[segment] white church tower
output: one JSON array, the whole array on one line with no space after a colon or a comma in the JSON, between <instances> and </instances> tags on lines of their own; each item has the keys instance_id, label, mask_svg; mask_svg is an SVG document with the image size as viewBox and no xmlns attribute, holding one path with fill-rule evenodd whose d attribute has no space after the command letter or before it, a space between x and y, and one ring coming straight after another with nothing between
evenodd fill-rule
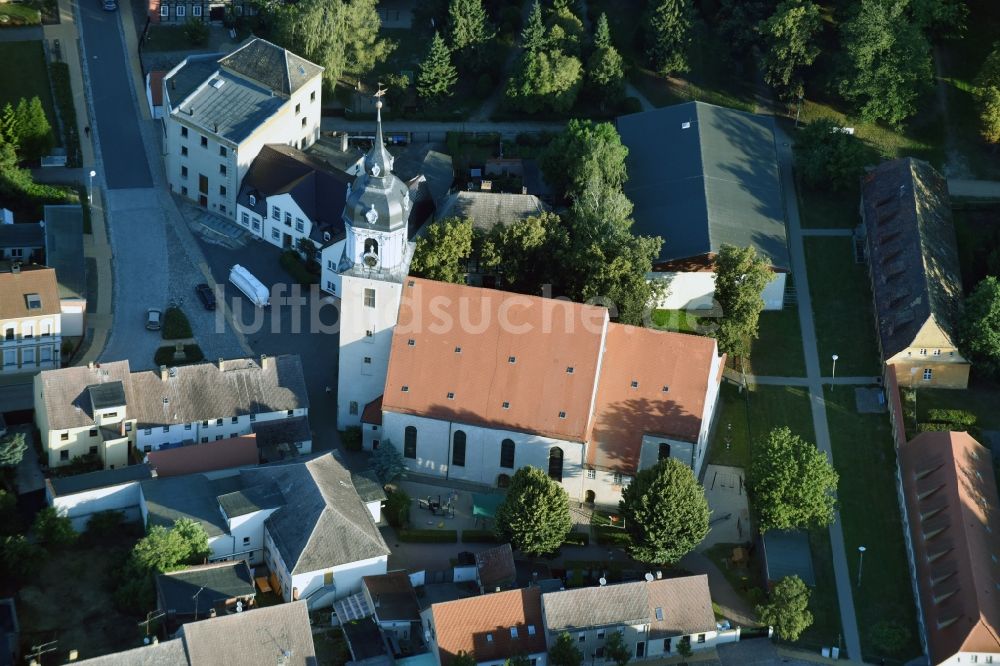
<instances>
[{"instance_id":1,"label":"white church tower","mask_svg":"<svg viewBox=\"0 0 1000 666\"><path fill-rule=\"evenodd\" d=\"M346 235L344 244L337 243L338 257L323 255L324 273L331 272L329 290L341 298L337 421L339 429L360 425L362 412L367 404L383 394L386 379L393 329L397 320L403 282L408 272L414 246L409 242L407 226L411 205L407 186L392 173L393 157L384 146L380 110L382 106L380 89L377 104L377 127L374 145L364 158L364 171L350 188L343 213Z\"/></svg>"}]
</instances>

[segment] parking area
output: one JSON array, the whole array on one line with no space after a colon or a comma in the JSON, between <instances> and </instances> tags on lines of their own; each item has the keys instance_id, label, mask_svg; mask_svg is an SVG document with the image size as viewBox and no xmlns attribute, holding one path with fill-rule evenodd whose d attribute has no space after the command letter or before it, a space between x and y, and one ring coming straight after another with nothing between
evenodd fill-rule
<instances>
[{"instance_id":1,"label":"parking area","mask_svg":"<svg viewBox=\"0 0 1000 666\"><path fill-rule=\"evenodd\" d=\"M698 550L705 550L718 543L741 543L750 539L750 528L744 469L740 467L709 464L706 468L704 479L705 493L711 511L710 532L700 545Z\"/></svg>"}]
</instances>

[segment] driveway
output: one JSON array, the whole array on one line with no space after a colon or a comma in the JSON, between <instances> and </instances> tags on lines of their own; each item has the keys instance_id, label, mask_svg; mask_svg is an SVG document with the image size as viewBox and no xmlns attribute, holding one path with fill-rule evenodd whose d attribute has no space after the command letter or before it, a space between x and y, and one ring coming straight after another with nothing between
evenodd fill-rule
<instances>
[{"instance_id":1,"label":"driveway","mask_svg":"<svg viewBox=\"0 0 1000 666\"><path fill-rule=\"evenodd\" d=\"M105 12L96 1L79 2L80 28L86 62L91 103L96 119L96 135L100 144L106 189L151 188L153 183L139 128L139 116L128 71L128 56L124 45L119 12Z\"/></svg>"}]
</instances>

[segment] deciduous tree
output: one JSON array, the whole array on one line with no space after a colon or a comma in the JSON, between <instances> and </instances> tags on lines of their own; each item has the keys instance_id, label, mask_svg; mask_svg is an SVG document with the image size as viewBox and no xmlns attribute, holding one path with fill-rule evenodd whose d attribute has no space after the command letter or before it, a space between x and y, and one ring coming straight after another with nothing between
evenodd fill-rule
<instances>
[{"instance_id":1,"label":"deciduous tree","mask_svg":"<svg viewBox=\"0 0 1000 666\"><path fill-rule=\"evenodd\" d=\"M521 468L514 474L504 500L496 512L496 529L499 536L509 541L515 548L528 555L537 556L554 552L560 547L572 527L567 494L564 488L536 467L526 466Z\"/></svg>"},{"instance_id":2,"label":"deciduous tree","mask_svg":"<svg viewBox=\"0 0 1000 666\"><path fill-rule=\"evenodd\" d=\"M177 520L171 529L158 524L150 528L148 534L135 545L132 552L131 559L136 570L145 572L162 573L172 571L190 564L200 564L210 552L207 536L201 524L189 519L182 518Z\"/></svg>"},{"instance_id":3,"label":"deciduous tree","mask_svg":"<svg viewBox=\"0 0 1000 666\"><path fill-rule=\"evenodd\" d=\"M436 31L426 58L420 63L417 81L417 92L422 99L432 102L438 102L453 94L453 89L458 79L457 71L451 60L451 54L444 40Z\"/></svg>"},{"instance_id":4,"label":"deciduous tree","mask_svg":"<svg viewBox=\"0 0 1000 666\"><path fill-rule=\"evenodd\" d=\"M646 38L646 54L652 66L662 75L672 75L688 71L688 50L690 43L694 12L691 0L655 0L651 5L646 18L647 31Z\"/></svg>"},{"instance_id":5,"label":"deciduous tree","mask_svg":"<svg viewBox=\"0 0 1000 666\"><path fill-rule=\"evenodd\" d=\"M979 283L965 301L964 311L959 326L959 346L963 356L971 360L976 371L995 378L1000 378L1000 279L989 275Z\"/></svg>"},{"instance_id":6,"label":"deciduous tree","mask_svg":"<svg viewBox=\"0 0 1000 666\"><path fill-rule=\"evenodd\" d=\"M632 655L631 647L625 642L623 632L621 631L616 631L608 634L605 644L605 651L606 657L612 661L618 666L626 666L631 659Z\"/></svg>"},{"instance_id":7,"label":"deciduous tree","mask_svg":"<svg viewBox=\"0 0 1000 666\"><path fill-rule=\"evenodd\" d=\"M698 482L690 468L674 458L665 458L653 467L638 471L632 482L623 490L619 507L632 540L629 552L632 557L641 562L651 564L674 563L696 547L709 532L709 510L703 487Z\"/></svg>"},{"instance_id":8,"label":"deciduous tree","mask_svg":"<svg viewBox=\"0 0 1000 666\"><path fill-rule=\"evenodd\" d=\"M929 44L918 26L910 18L906 10L908 0L860 0L858 12L842 26L842 43L847 65L840 83L840 93L856 104L862 117L869 121L883 121L898 128L916 112L916 100L927 90L933 79Z\"/></svg>"},{"instance_id":9,"label":"deciduous tree","mask_svg":"<svg viewBox=\"0 0 1000 666\"><path fill-rule=\"evenodd\" d=\"M13 467L19 465L27 448L27 442L24 432L11 432L0 438L0 467Z\"/></svg>"},{"instance_id":10,"label":"deciduous tree","mask_svg":"<svg viewBox=\"0 0 1000 666\"><path fill-rule=\"evenodd\" d=\"M24 580L29 578L37 572L43 562L46 555L45 550L39 546L30 542L23 534L0 538L0 577L9 580Z\"/></svg>"},{"instance_id":11,"label":"deciduous tree","mask_svg":"<svg viewBox=\"0 0 1000 666\"><path fill-rule=\"evenodd\" d=\"M60 516L57 510L52 507L45 507L35 517L32 530L39 542L52 549L65 547L76 541L78 535L72 526L70 519L64 516Z\"/></svg>"},{"instance_id":12,"label":"deciduous tree","mask_svg":"<svg viewBox=\"0 0 1000 666\"><path fill-rule=\"evenodd\" d=\"M836 122L828 118L819 118L802 128L796 135L794 150L796 171L807 185L818 188L827 188L835 190L848 190L857 186L866 160L865 147L857 137L842 131Z\"/></svg>"},{"instance_id":13,"label":"deciduous tree","mask_svg":"<svg viewBox=\"0 0 1000 666\"><path fill-rule=\"evenodd\" d=\"M611 123L577 119L571 119L563 132L554 137L543 155L541 164L546 181L558 196L571 199L583 192L588 183L597 180L612 187L621 188L627 179L625 162L628 152L615 128Z\"/></svg>"},{"instance_id":14,"label":"deciduous tree","mask_svg":"<svg viewBox=\"0 0 1000 666\"><path fill-rule=\"evenodd\" d=\"M418 239L411 264L411 270L415 275L433 280L461 284L465 283L465 269L464 262L472 255L473 231L472 221L467 219L450 218L430 224L424 236Z\"/></svg>"},{"instance_id":15,"label":"deciduous tree","mask_svg":"<svg viewBox=\"0 0 1000 666\"><path fill-rule=\"evenodd\" d=\"M549 663L553 666L581 666L583 659L583 655L577 647L573 638L568 632L564 632L559 635L549 653Z\"/></svg>"},{"instance_id":16,"label":"deciduous tree","mask_svg":"<svg viewBox=\"0 0 1000 666\"><path fill-rule=\"evenodd\" d=\"M964 33L969 12L966 0L911 0L911 10L915 21L930 38L952 38L960 36Z\"/></svg>"},{"instance_id":17,"label":"deciduous tree","mask_svg":"<svg viewBox=\"0 0 1000 666\"><path fill-rule=\"evenodd\" d=\"M819 7L809 0L784 0L770 17L761 23L760 30L764 45L763 54L765 81L785 97L790 97L802 93L802 70L812 64L821 51L815 41L822 24Z\"/></svg>"},{"instance_id":18,"label":"deciduous tree","mask_svg":"<svg viewBox=\"0 0 1000 666\"><path fill-rule=\"evenodd\" d=\"M715 260L715 298L721 310L721 318L715 333L721 351L744 358L749 356L752 341L757 338L759 318L764 306L761 294L773 276L766 262L758 256L754 247L739 248L729 245L723 245Z\"/></svg>"},{"instance_id":19,"label":"deciduous tree","mask_svg":"<svg viewBox=\"0 0 1000 666\"><path fill-rule=\"evenodd\" d=\"M977 97L980 110L981 134L985 141L992 144L1000 143L1000 88L993 86L980 90Z\"/></svg>"},{"instance_id":20,"label":"deciduous tree","mask_svg":"<svg viewBox=\"0 0 1000 666\"><path fill-rule=\"evenodd\" d=\"M763 532L773 529L780 530L827 526L833 521L838 474L824 454L813 444L792 433L787 427L774 428L756 447L750 471L750 481L759 517L759 529Z\"/></svg>"},{"instance_id":21,"label":"deciduous tree","mask_svg":"<svg viewBox=\"0 0 1000 666\"><path fill-rule=\"evenodd\" d=\"M780 638L789 641L795 641L813 623L813 617L808 608L810 590L798 576L785 577L771 589L770 601L757 607L757 611L760 621L774 628Z\"/></svg>"}]
</instances>

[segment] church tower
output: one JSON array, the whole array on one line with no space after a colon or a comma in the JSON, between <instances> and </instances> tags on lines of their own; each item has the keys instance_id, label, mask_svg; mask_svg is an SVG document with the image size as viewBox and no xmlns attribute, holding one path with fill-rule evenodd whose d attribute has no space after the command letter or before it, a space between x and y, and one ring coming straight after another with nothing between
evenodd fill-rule
<instances>
[{"instance_id":1,"label":"church tower","mask_svg":"<svg viewBox=\"0 0 1000 666\"><path fill-rule=\"evenodd\" d=\"M381 118L381 89L377 95L377 127L374 145L364 158L364 171L349 190L343 214L346 236L335 279L335 293L341 298L337 420L339 429L359 425L364 407L383 394L393 330L397 320L403 282L408 272L413 247L408 238L408 221L411 205L408 187L392 172L393 158L384 145Z\"/></svg>"}]
</instances>

